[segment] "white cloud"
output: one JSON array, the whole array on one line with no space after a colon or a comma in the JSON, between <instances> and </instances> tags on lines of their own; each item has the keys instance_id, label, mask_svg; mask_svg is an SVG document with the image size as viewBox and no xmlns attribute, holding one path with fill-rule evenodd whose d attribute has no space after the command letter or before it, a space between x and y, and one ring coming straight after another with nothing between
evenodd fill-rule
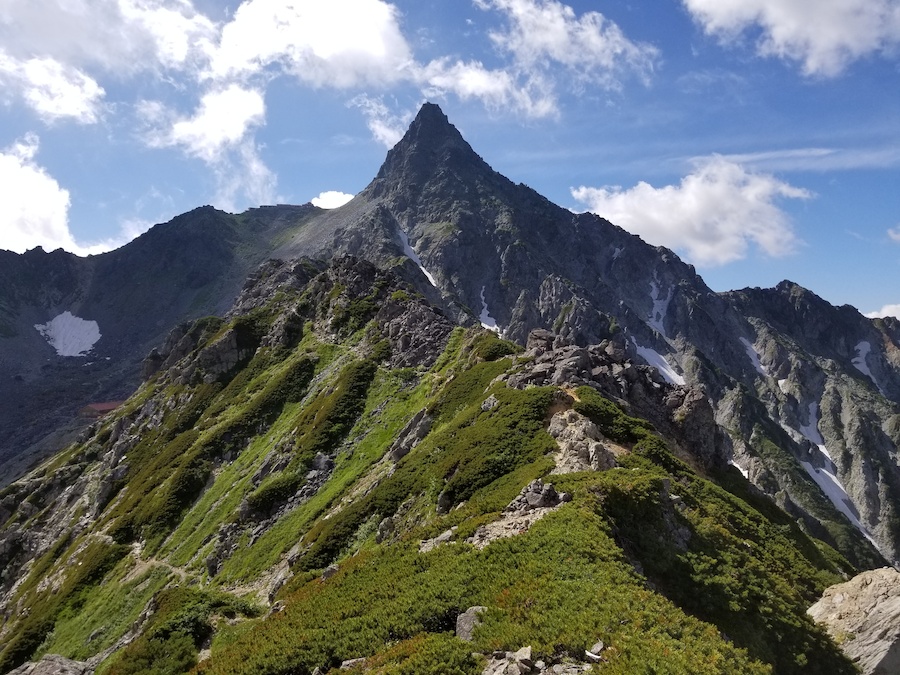
<instances>
[{"instance_id":1,"label":"white cloud","mask_svg":"<svg viewBox=\"0 0 900 675\"><path fill-rule=\"evenodd\" d=\"M69 227L68 218L70 195L46 170L34 161L39 148L39 138L33 134L28 135L0 152L0 248L22 253L38 246L50 251L61 248L80 256L102 253L123 245L148 229L151 224L145 221L125 220L117 236L91 244L82 244L76 241Z\"/></svg>"},{"instance_id":2,"label":"white cloud","mask_svg":"<svg viewBox=\"0 0 900 675\"><path fill-rule=\"evenodd\" d=\"M75 244L68 227L69 192L65 189L40 166L33 161L39 146L39 138L31 134L0 152L0 247L20 253L39 245L50 251L63 246L70 250Z\"/></svg>"},{"instance_id":3,"label":"white cloud","mask_svg":"<svg viewBox=\"0 0 900 675\"><path fill-rule=\"evenodd\" d=\"M896 227L887 229L887 233L890 239L895 242L900 243L900 224Z\"/></svg>"},{"instance_id":4,"label":"white cloud","mask_svg":"<svg viewBox=\"0 0 900 675\"><path fill-rule=\"evenodd\" d=\"M505 14L509 22L508 30L490 32L491 40L502 50L512 54L518 67L527 72L540 70L553 63L565 66L579 80L590 81L613 87L618 86L618 74L630 70L644 76L649 75L658 56L658 50L651 45L633 42L627 38L619 26L598 12L590 11L577 16L572 8L555 0L474 0L475 5L483 9L494 9Z\"/></svg>"},{"instance_id":5,"label":"white cloud","mask_svg":"<svg viewBox=\"0 0 900 675\"><path fill-rule=\"evenodd\" d=\"M349 106L360 108L367 120L367 125L376 141L391 149L403 136L406 129L414 116L415 112L407 112L399 115L391 112L381 97L375 98L362 93L348 102Z\"/></svg>"},{"instance_id":6,"label":"white cloud","mask_svg":"<svg viewBox=\"0 0 900 675\"><path fill-rule=\"evenodd\" d=\"M49 57L68 65L82 68L93 67L121 75L162 68L184 69L194 67L206 59L217 31L215 24L196 10L189 0L5 0L0 8L0 42L10 54L18 58Z\"/></svg>"},{"instance_id":7,"label":"white cloud","mask_svg":"<svg viewBox=\"0 0 900 675\"><path fill-rule=\"evenodd\" d=\"M141 103L137 111L147 127L143 138L150 147L178 147L188 155L203 160L213 171L217 185L217 193L212 202L218 207L230 211L239 210L240 205L270 203L275 200L276 177L260 158L259 148L252 137L253 130L265 122L265 103L261 91L230 84L226 88L205 93L193 116L177 118L159 102L147 101Z\"/></svg>"},{"instance_id":8,"label":"white cloud","mask_svg":"<svg viewBox=\"0 0 900 675\"><path fill-rule=\"evenodd\" d=\"M246 139L239 145L220 157L211 165L217 181L217 191L212 201L213 205L226 211L237 212L248 206L257 206L263 204L272 204L279 201L276 191L277 177L265 164L259 154L259 148L252 139Z\"/></svg>"},{"instance_id":9,"label":"white cloud","mask_svg":"<svg viewBox=\"0 0 900 675\"><path fill-rule=\"evenodd\" d=\"M420 76L423 81L425 94L429 97L443 96L451 92L463 100L478 99L490 110L512 109L532 118L552 117L558 113L555 97L547 80L536 73L522 81L507 70L492 70L485 68L481 62L452 62L447 59L437 59L421 69Z\"/></svg>"},{"instance_id":10,"label":"white cloud","mask_svg":"<svg viewBox=\"0 0 900 675\"><path fill-rule=\"evenodd\" d=\"M772 257L791 253L798 243L788 217L775 203L778 198L803 199L813 196L806 190L794 187L767 174L749 172L743 167L718 156L712 156L699 163L695 171L682 179L680 184L656 188L644 182L626 190L619 187L592 188L583 186L572 190L573 196L590 210L631 232L639 235L649 242L685 252L691 261L701 265L722 265L745 257L751 243Z\"/></svg>"},{"instance_id":11,"label":"white cloud","mask_svg":"<svg viewBox=\"0 0 900 675\"><path fill-rule=\"evenodd\" d=\"M199 108L191 118L180 119L173 123L167 137L162 139L163 144L183 146L189 154L196 156L207 162L214 162L226 148L238 145L252 128L263 123L265 118L265 105L262 93L253 89L246 89L233 84L224 89L207 93L201 99Z\"/></svg>"},{"instance_id":12,"label":"white cloud","mask_svg":"<svg viewBox=\"0 0 900 675\"><path fill-rule=\"evenodd\" d=\"M275 64L310 85L345 88L361 85L390 83L407 77L406 69L412 62L410 48L400 29L397 9L391 4L378 0L330 0L326 2L289 2L285 0L248 0L239 6L232 20L223 28L220 42L213 58L209 76L216 78L254 75Z\"/></svg>"},{"instance_id":13,"label":"white cloud","mask_svg":"<svg viewBox=\"0 0 900 675\"><path fill-rule=\"evenodd\" d=\"M865 316L872 319L877 318L891 317L900 318L900 304L889 304L884 306L879 310L867 313L866 312Z\"/></svg>"},{"instance_id":14,"label":"white cloud","mask_svg":"<svg viewBox=\"0 0 900 675\"><path fill-rule=\"evenodd\" d=\"M46 122L52 122L67 117L84 125L98 121L104 90L96 81L76 68L65 65L49 57L18 60L0 49L0 83L8 90L16 91L35 112Z\"/></svg>"},{"instance_id":15,"label":"white cloud","mask_svg":"<svg viewBox=\"0 0 900 675\"><path fill-rule=\"evenodd\" d=\"M725 41L735 40L746 30L757 27L762 33L757 45L758 54L802 62L803 73L820 76L836 76L852 62L867 55L890 52L900 45L900 3L896 0L820 0L814 3L807 0L683 0L685 7L708 34L717 35Z\"/></svg>"},{"instance_id":16,"label":"white cloud","mask_svg":"<svg viewBox=\"0 0 900 675\"><path fill-rule=\"evenodd\" d=\"M333 209L342 206L353 199L354 195L338 191L326 191L321 193L310 201L313 205L324 209Z\"/></svg>"}]
</instances>

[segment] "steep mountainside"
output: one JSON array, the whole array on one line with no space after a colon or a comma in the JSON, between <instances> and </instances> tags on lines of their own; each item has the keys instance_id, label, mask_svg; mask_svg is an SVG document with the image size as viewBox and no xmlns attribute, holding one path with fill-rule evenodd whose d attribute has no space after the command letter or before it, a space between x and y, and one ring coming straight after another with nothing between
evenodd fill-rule
<instances>
[{"instance_id":1,"label":"steep mountainside","mask_svg":"<svg viewBox=\"0 0 900 675\"><path fill-rule=\"evenodd\" d=\"M611 338L586 347L544 329L530 332L525 348L482 328L461 329L395 272L346 256L327 262L304 259L268 262L250 278L225 319L205 318L177 329L145 363L146 383L123 407L92 427L82 441L0 492L0 673L45 655L79 673L338 673L468 673L533 672L852 673L853 666L804 610L829 586L861 568L812 535L729 466L730 445L702 388L667 383L657 369L637 363Z\"/></svg>"},{"instance_id":2,"label":"steep mountainside","mask_svg":"<svg viewBox=\"0 0 900 675\"><path fill-rule=\"evenodd\" d=\"M175 324L229 308L247 275L266 258L279 235L320 210L309 207L273 207L235 216L205 206L154 228L126 246L103 255L81 258L60 250L48 254L37 248L22 255L0 251L0 462L3 485L33 459L67 443L50 432L78 430L77 411L88 404L126 398L139 384L140 362L151 348L160 344Z\"/></svg>"},{"instance_id":3,"label":"steep mountainside","mask_svg":"<svg viewBox=\"0 0 900 675\"><path fill-rule=\"evenodd\" d=\"M752 290L714 294L694 271L669 250L652 247L595 215L573 213L554 205L524 185L516 185L490 169L435 105L426 104L400 143L392 149L374 181L348 205L322 216L285 243L278 256L348 253L402 269L406 279L463 325L478 320L521 344L533 328L550 328L582 345L609 338L628 356L658 367L668 382L701 384L716 408L717 419L729 435L736 461L751 480L824 537L860 562L871 557L871 542L890 560L900 560L900 468L897 461L900 438L900 323L893 319L870 321L850 307L836 308L788 281L769 291Z\"/></svg>"},{"instance_id":4,"label":"steep mountainside","mask_svg":"<svg viewBox=\"0 0 900 675\"><path fill-rule=\"evenodd\" d=\"M225 310L246 274L262 258L357 256L394 271L456 323L467 327L480 323L521 344L533 328L546 328L582 345L608 339L623 356L655 366L668 382L700 385L711 400L733 458L750 479L810 529L861 565L878 559L874 545L888 561L900 560L900 414L900 321L867 319L850 307L836 308L788 281L771 290L750 289L717 295L670 250L655 248L595 215L572 213L494 172L471 148L436 105L426 104L369 186L343 208L327 211L307 207L268 207L233 216L204 208L158 227L120 251L81 261L60 252L12 256L0 300L0 424L11 440L1 451L22 461L27 443L73 419L73 412L87 402L120 397L137 384L138 360L179 321ZM96 323L101 336L87 358L59 356L36 329L64 313Z\"/></svg>"}]
</instances>

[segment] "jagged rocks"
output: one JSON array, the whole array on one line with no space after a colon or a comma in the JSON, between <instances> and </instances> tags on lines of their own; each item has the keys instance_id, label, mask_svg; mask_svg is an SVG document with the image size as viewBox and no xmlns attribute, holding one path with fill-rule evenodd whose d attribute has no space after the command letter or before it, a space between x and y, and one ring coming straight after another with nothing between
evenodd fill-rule
<instances>
[{"instance_id":1,"label":"jagged rocks","mask_svg":"<svg viewBox=\"0 0 900 675\"><path fill-rule=\"evenodd\" d=\"M394 442L389 449L388 454L392 461L398 461L411 451L430 431L433 423L433 418L427 413L427 409L423 408L407 423Z\"/></svg>"},{"instance_id":2,"label":"jagged rocks","mask_svg":"<svg viewBox=\"0 0 900 675\"><path fill-rule=\"evenodd\" d=\"M424 540L420 542L419 552L424 553L428 552L441 545L450 541L453 537L457 529L455 526L445 531L436 537L430 539Z\"/></svg>"},{"instance_id":3,"label":"jagged rocks","mask_svg":"<svg viewBox=\"0 0 900 675\"><path fill-rule=\"evenodd\" d=\"M558 493L552 483L545 483L538 479L528 484L512 502L503 510L507 513L523 513L542 508L552 508L571 500L571 496L567 493Z\"/></svg>"},{"instance_id":4,"label":"jagged rocks","mask_svg":"<svg viewBox=\"0 0 900 675\"><path fill-rule=\"evenodd\" d=\"M548 431L556 440L560 449L555 458L556 466L551 473L560 474L591 470L599 471L616 467L615 452L603 442L605 440L596 425L587 418L574 410L567 410L553 414Z\"/></svg>"},{"instance_id":5,"label":"jagged rocks","mask_svg":"<svg viewBox=\"0 0 900 675\"><path fill-rule=\"evenodd\" d=\"M514 652L497 651L488 655L488 663L482 671L482 675L523 675L531 673L545 673L553 675L576 675L591 671L592 667L591 663L596 663L603 658L598 656L596 660L591 658L589 663L573 661L566 659L552 665L540 659L533 660L532 647L526 646Z\"/></svg>"},{"instance_id":6,"label":"jagged rocks","mask_svg":"<svg viewBox=\"0 0 900 675\"><path fill-rule=\"evenodd\" d=\"M88 664L68 659L58 655L47 655L37 662L28 662L9 672L9 675L90 675L94 672L94 668Z\"/></svg>"},{"instance_id":7,"label":"jagged rocks","mask_svg":"<svg viewBox=\"0 0 900 675\"><path fill-rule=\"evenodd\" d=\"M857 664L864 675L891 675L900 672L900 572L888 567L865 572L844 583L829 587L818 602L807 610L813 619L823 624L847 656Z\"/></svg>"},{"instance_id":8,"label":"jagged rocks","mask_svg":"<svg viewBox=\"0 0 900 675\"><path fill-rule=\"evenodd\" d=\"M465 541L481 549L496 539L510 537L524 533L536 522L572 498L569 493L558 493L552 484L537 480L528 484L512 502L507 506L499 519L481 526Z\"/></svg>"}]
</instances>

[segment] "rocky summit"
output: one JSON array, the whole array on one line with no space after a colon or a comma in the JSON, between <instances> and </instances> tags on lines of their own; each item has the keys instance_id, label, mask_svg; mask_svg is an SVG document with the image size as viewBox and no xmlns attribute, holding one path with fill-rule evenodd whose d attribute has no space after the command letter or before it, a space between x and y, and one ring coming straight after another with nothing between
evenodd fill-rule
<instances>
[{"instance_id":1,"label":"rocky summit","mask_svg":"<svg viewBox=\"0 0 900 675\"><path fill-rule=\"evenodd\" d=\"M837 584L900 559L900 322L868 319L785 280L775 288L713 293L689 265L592 214L574 214L491 170L434 104L426 104L367 188L339 210L278 205L232 215L204 207L156 228L119 250L86 259L35 250L0 264L0 421L5 485L0 494L0 672L159 673L577 673L853 673L863 629L818 625L806 611ZM878 593L857 614L888 617L891 592Z\"/></svg>"}]
</instances>

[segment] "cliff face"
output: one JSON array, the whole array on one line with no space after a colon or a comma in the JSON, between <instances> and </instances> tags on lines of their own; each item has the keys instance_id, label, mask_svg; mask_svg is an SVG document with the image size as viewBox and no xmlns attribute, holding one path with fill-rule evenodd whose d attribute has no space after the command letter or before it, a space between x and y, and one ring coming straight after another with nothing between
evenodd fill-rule
<instances>
[{"instance_id":1,"label":"cliff face","mask_svg":"<svg viewBox=\"0 0 900 675\"><path fill-rule=\"evenodd\" d=\"M846 582L828 588L820 599L807 611L814 620L826 626L829 633L840 645L842 649L859 667L864 675L886 675L900 671L900 574L894 568L884 568L865 572Z\"/></svg>"}]
</instances>

